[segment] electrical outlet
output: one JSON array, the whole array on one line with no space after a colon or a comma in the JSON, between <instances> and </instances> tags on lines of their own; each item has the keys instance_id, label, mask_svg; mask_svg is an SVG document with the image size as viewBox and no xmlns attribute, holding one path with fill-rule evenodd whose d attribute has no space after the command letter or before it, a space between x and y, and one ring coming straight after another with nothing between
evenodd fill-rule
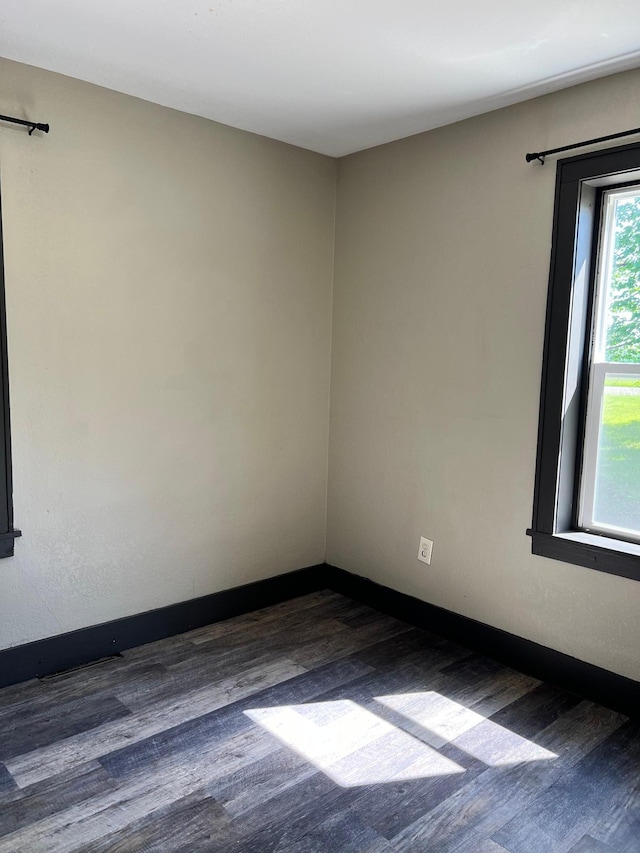
<instances>
[{"instance_id":1,"label":"electrical outlet","mask_svg":"<svg viewBox=\"0 0 640 853\"><path fill-rule=\"evenodd\" d=\"M431 563L431 559L433 546L433 541L424 537L420 537L420 541L418 555L418 559L423 562L429 565Z\"/></svg>"}]
</instances>

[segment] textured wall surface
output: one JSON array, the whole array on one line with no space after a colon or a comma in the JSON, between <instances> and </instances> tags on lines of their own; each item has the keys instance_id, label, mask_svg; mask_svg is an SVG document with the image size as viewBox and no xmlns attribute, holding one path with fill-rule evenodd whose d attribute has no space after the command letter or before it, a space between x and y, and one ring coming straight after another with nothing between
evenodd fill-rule
<instances>
[{"instance_id":1,"label":"textured wall surface","mask_svg":"<svg viewBox=\"0 0 640 853\"><path fill-rule=\"evenodd\" d=\"M24 532L13 559L0 561L0 648L202 595L328 559L340 567L625 675L640 679L640 583L533 556L525 529L530 525L555 167L525 164L524 152L635 126L640 71L611 77L338 160L327 546L324 550L336 162L323 157L50 73L0 60L3 112L52 122L50 137L31 138L18 128L0 127L0 148L14 453L15 519ZM435 539L432 566L417 562L418 537Z\"/></svg>"},{"instance_id":2,"label":"textured wall surface","mask_svg":"<svg viewBox=\"0 0 640 853\"><path fill-rule=\"evenodd\" d=\"M327 553L327 561L423 599L628 676L640 679L640 583L532 555L526 531L531 521L542 351L554 196L555 166L553 158L543 167L525 164L524 153L636 127L640 71L607 78L345 158L339 162L337 203ZM431 567L416 560L420 534L435 540Z\"/></svg>"},{"instance_id":3,"label":"textured wall surface","mask_svg":"<svg viewBox=\"0 0 640 853\"><path fill-rule=\"evenodd\" d=\"M0 130L0 148L14 459L15 523L24 531L14 558L0 561L0 648L191 598L321 561L324 557L335 169L333 160L27 66L1 61L2 112L51 122L50 136L30 139L24 130L4 125Z\"/></svg>"}]
</instances>

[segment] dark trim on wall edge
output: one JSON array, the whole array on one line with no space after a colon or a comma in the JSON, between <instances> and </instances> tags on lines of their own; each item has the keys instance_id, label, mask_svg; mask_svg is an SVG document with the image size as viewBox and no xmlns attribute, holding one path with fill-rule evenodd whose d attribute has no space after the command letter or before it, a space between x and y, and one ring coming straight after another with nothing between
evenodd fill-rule
<instances>
[{"instance_id":1,"label":"dark trim on wall edge","mask_svg":"<svg viewBox=\"0 0 640 853\"><path fill-rule=\"evenodd\" d=\"M557 685L629 716L640 716L640 683L505 631L452 612L330 565L322 564L294 571L239 587L0 651L0 687L85 664L139 645L168 637L326 588L330 589L423 629L450 639L474 651L487 655L529 675Z\"/></svg>"},{"instance_id":2,"label":"dark trim on wall edge","mask_svg":"<svg viewBox=\"0 0 640 853\"><path fill-rule=\"evenodd\" d=\"M265 607L318 590L324 587L322 566L312 566L231 589L51 637L0 651L0 687L58 672L96 660L133 647L161 639Z\"/></svg>"},{"instance_id":3,"label":"dark trim on wall edge","mask_svg":"<svg viewBox=\"0 0 640 853\"><path fill-rule=\"evenodd\" d=\"M335 591L423 629L450 639L474 651L484 654L533 677L559 686L586 698L629 716L640 716L640 683L518 636L447 610L332 566L326 566L325 584Z\"/></svg>"},{"instance_id":4,"label":"dark trim on wall edge","mask_svg":"<svg viewBox=\"0 0 640 853\"><path fill-rule=\"evenodd\" d=\"M612 541L601 536L584 534L591 541L578 541L568 538L563 538L561 534L549 534L528 530L527 534L531 536L533 554L570 563L576 565L601 571L634 580L640 580L640 560L638 555L622 550L615 550L605 544Z\"/></svg>"}]
</instances>

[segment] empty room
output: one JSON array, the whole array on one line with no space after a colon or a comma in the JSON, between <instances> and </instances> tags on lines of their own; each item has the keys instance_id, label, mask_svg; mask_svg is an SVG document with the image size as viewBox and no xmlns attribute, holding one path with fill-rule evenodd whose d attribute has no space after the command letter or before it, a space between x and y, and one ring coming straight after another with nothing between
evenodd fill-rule
<instances>
[{"instance_id":1,"label":"empty room","mask_svg":"<svg viewBox=\"0 0 640 853\"><path fill-rule=\"evenodd\" d=\"M0 24L0 853L640 853L640 16L635 2L515 3L249 0L65 0L2 0Z\"/></svg>"}]
</instances>

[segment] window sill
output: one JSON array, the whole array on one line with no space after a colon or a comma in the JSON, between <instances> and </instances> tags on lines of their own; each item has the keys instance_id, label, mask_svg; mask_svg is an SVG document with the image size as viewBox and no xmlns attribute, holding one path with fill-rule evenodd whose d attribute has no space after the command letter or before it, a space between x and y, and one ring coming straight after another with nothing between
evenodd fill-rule
<instances>
[{"instance_id":1,"label":"window sill","mask_svg":"<svg viewBox=\"0 0 640 853\"><path fill-rule=\"evenodd\" d=\"M22 536L22 531L15 529L5 533L0 534L0 559L13 556L14 554L14 540L17 538Z\"/></svg>"},{"instance_id":2,"label":"window sill","mask_svg":"<svg viewBox=\"0 0 640 853\"><path fill-rule=\"evenodd\" d=\"M640 544L625 542L594 534L574 531L551 534L528 530L527 533L532 537L532 553L554 559L635 580L640 580Z\"/></svg>"}]
</instances>

